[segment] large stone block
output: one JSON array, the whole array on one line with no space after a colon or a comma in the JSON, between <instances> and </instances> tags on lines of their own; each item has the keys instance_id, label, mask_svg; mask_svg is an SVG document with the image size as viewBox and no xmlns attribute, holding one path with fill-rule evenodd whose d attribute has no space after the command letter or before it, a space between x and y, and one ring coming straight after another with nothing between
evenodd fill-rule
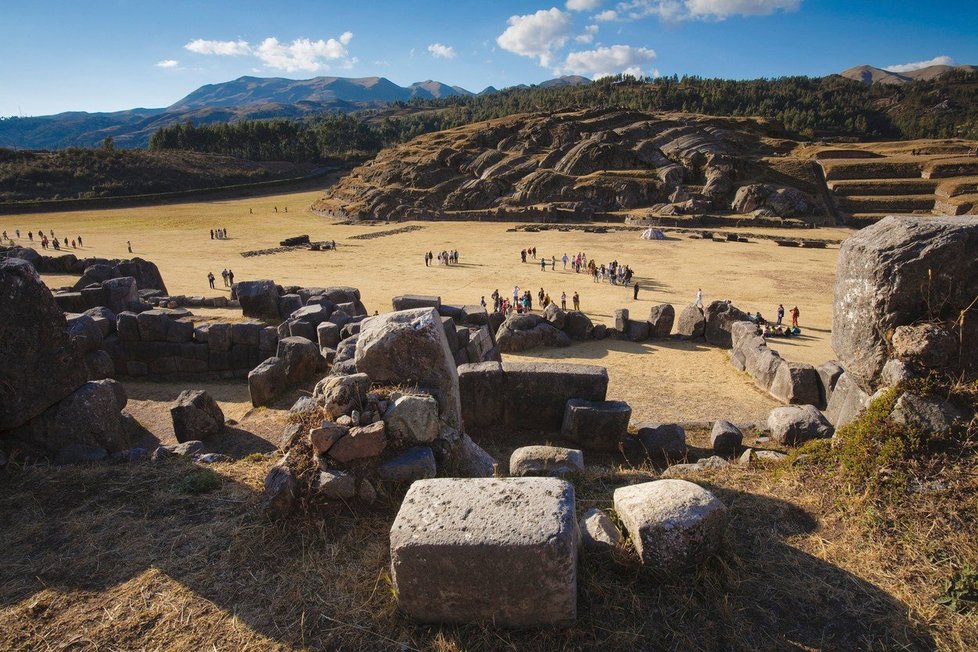
<instances>
[{"instance_id":1,"label":"large stone block","mask_svg":"<svg viewBox=\"0 0 978 652\"><path fill-rule=\"evenodd\" d=\"M578 537L573 486L562 480L546 478L476 479L422 479L411 485L391 529L391 572L400 608L413 620L434 623L489 623L507 627L568 626L576 621Z\"/></svg>"},{"instance_id":2,"label":"large stone block","mask_svg":"<svg viewBox=\"0 0 978 652\"><path fill-rule=\"evenodd\" d=\"M732 348L733 344L731 331L733 324L739 321L749 321L747 314L725 301L714 301L706 308L705 315L706 324L704 331L704 335L708 343L725 348Z\"/></svg>"},{"instance_id":3,"label":"large stone block","mask_svg":"<svg viewBox=\"0 0 978 652\"><path fill-rule=\"evenodd\" d=\"M253 406L257 407L270 404L274 398L283 392L288 387L285 362L277 357L272 357L263 361L248 374L249 393Z\"/></svg>"},{"instance_id":4,"label":"large stone block","mask_svg":"<svg viewBox=\"0 0 978 652\"><path fill-rule=\"evenodd\" d=\"M571 399L566 403L561 432L562 437L578 444L585 450L618 451L622 441L627 434L627 429L632 411L629 405L622 401L590 401L582 399Z\"/></svg>"},{"instance_id":5,"label":"large stone block","mask_svg":"<svg viewBox=\"0 0 978 652\"><path fill-rule=\"evenodd\" d=\"M676 329L678 335L687 340L703 338L706 322L703 310L694 304L688 304L679 316L678 323Z\"/></svg>"},{"instance_id":6,"label":"large stone block","mask_svg":"<svg viewBox=\"0 0 978 652\"><path fill-rule=\"evenodd\" d=\"M504 381L504 425L519 429L558 433L561 429L567 401L575 397L591 401L605 401L609 375L603 366L551 363L503 363Z\"/></svg>"},{"instance_id":7,"label":"large stone block","mask_svg":"<svg viewBox=\"0 0 978 652\"><path fill-rule=\"evenodd\" d=\"M818 407L826 409L839 379L844 372L843 368L834 360L823 363L816 368L819 377L820 387L820 396L821 402Z\"/></svg>"},{"instance_id":8,"label":"large stone block","mask_svg":"<svg viewBox=\"0 0 978 652\"><path fill-rule=\"evenodd\" d=\"M660 339L669 337L671 333L675 320L676 315L674 307L670 304L661 304L650 309L649 322L651 331L650 332L651 337Z\"/></svg>"},{"instance_id":9,"label":"large stone block","mask_svg":"<svg viewBox=\"0 0 978 652\"><path fill-rule=\"evenodd\" d=\"M458 371L462 417L466 429L488 429L502 424L504 397L504 376L501 362L484 362L459 365Z\"/></svg>"},{"instance_id":10,"label":"large stone block","mask_svg":"<svg viewBox=\"0 0 978 652\"><path fill-rule=\"evenodd\" d=\"M703 561L720 548L727 519L727 507L710 492L694 483L679 479L665 479L616 489L614 493L614 507L644 564L660 572L677 572Z\"/></svg>"},{"instance_id":11,"label":"large stone block","mask_svg":"<svg viewBox=\"0 0 978 652\"><path fill-rule=\"evenodd\" d=\"M81 357L69 340L65 317L46 286L29 263L16 257L0 261L0 382L0 431L13 428L26 422L80 387L86 382L87 373Z\"/></svg>"},{"instance_id":12,"label":"large stone block","mask_svg":"<svg viewBox=\"0 0 978 652\"><path fill-rule=\"evenodd\" d=\"M170 408L170 412L175 436L178 442L205 440L221 432L224 428L224 414L214 399L205 390L184 390L178 397L174 405Z\"/></svg>"},{"instance_id":13,"label":"large stone block","mask_svg":"<svg viewBox=\"0 0 978 652\"><path fill-rule=\"evenodd\" d=\"M278 287L273 280L256 280L235 283L233 289L236 298L240 303L243 314L249 317L279 317L279 292Z\"/></svg>"},{"instance_id":14,"label":"large stone block","mask_svg":"<svg viewBox=\"0 0 978 652\"><path fill-rule=\"evenodd\" d=\"M772 439L783 445L799 445L811 439L831 437L834 431L830 423L818 409L811 405L794 405L775 408L769 413L768 424Z\"/></svg>"},{"instance_id":15,"label":"large stone block","mask_svg":"<svg viewBox=\"0 0 978 652\"><path fill-rule=\"evenodd\" d=\"M430 391L439 402L441 421L452 429L461 430L462 424L457 368L438 313L433 307L395 312L371 317L364 320L356 342L355 362L358 372L367 373L374 383L416 384Z\"/></svg>"},{"instance_id":16,"label":"large stone block","mask_svg":"<svg viewBox=\"0 0 978 652\"><path fill-rule=\"evenodd\" d=\"M400 295L392 298L392 306L394 311L410 310L422 308L430 308L439 309L441 305L441 298L437 296L409 295Z\"/></svg>"},{"instance_id":17,"label":"large stone block","mask_svg":"<svg viewBox=\"0 0 978 652\"><path fill-rule=\"evenodd\" d=\"M833 310L832 345L846 374L865 392L873 392L887 358L888 348L887 338L897 327L935 319L951 322L958 320L963 310L972 309L966 323L976 322L974 302L978 289L978 217L890 216L848 238L841 247L836 272L835 301ZM978 338L966 338L961 362L972 370L978 358Z\"/></svg>"},{"instance_id":18,"label":"large stone block","mask_svg":"<svg viewBox=\"0 0 978 652\"><path fill-rule=\"evenodd\" d=\"M854 379L849 376L848 372L844 372L839 377L829 400L825 413L826 419L838 429L858 418L869 404L871 396L860 388Z\"/></svg>"},{"instance_id":19,"label":"large stone block","mask_svg":"<svg viewBox=\"0 0 978 652\"><path fill-rule=\"evenodd\" d=\"M305 382L311 379L325 364L319 348L314 342L302 337L293 336L278 340L277 357L284 361L286 377L289 384L293 385Z\"/></svg>"},{"instance_id":20,"label":"large stone block","mask_svg":"<svg viewBox=\"0 0 978 652\"><path fill-rule=\"evenodd\" d=\"M805 404L817 406L821 403L820 383L818 373L812 365L795 362L783 361L778 367L769 391L774 398L786 404Z\"/></svg>"},{"instance_id":21,"label":"large stone block","mask_svg":"<svg viewBox=\"0 0 978 652\"><path fill-rule=\"evenodd\" d=\"M584 472L584 459L582 450L559 447L534 445L521 447L514 450L510 457L509 472L511 476L518 477L561 477Z\"/></svg>"}]
</instances>

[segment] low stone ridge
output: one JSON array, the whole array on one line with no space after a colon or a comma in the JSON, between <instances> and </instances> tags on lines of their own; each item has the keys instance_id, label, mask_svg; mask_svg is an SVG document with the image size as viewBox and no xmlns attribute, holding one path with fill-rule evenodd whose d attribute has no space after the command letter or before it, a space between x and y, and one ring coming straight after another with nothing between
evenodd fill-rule
<instances>
[{"instance_id":1,"label":"low stone ridge","mask_svg":"<svg viewBox=\"0 0 978 652\"><path fill-rule=\"evenodd\" d=\"M578 443L584 450L619 451L622 442L627 435L627 430L632 411L629 405L622 401L592 401L574 398L566 402L560 437Z\"/></svg>"},{"instance_id":2,"label":"low stone ridge","mask_svg":"<svg viewBox=\"0 0 978 652\"><path fill-rule=\"evenodd\" d=\"M174 432L178 442L184 442L196 440L205 440L219 433L224 429L225 421L224 415L217 403L209 393L203 390L185 390L180 393L175 403L170 409Z\"/></svg>"},{"instance_id":3,"label":"low stone ridge","mask_svg":"<svg viewBox=\"0 0 978 652\"><path fill-rule=\"evenodd\" d=\"M535 445L516 448L510 458L509 472L511 476L518 477L534 476L563 478L576 473L584 473L584 461L583 452L579 450L551 446Z\"/></svg>"},{"instance_id":4,"label":"low stone ridge","mask_svg":"<svg viewBox=\"0 0 978 652\"><path fill-rule=\"evenodd\" d=\"M643 564L659 572L670 573L678 572L703 561L719 549L727 521L727 507L710 492L691 482L679 479L666 479L619 488L614 493L615 510L630 536Z\"/></svg>"},{"instance_id":5,"label":"low stone ridge","mask_svg":"<svg viewBox=\"0 0 978 652\"><path fill-rule=\"evenodd\" d=\"M843 242L837 266L832 332L832 345L847 376L866 393L875 392L883 368L889 357L887 335L900 327L925 322L940 322L954 335L963 310L971 312L964 321L965 332L953 338L967 344L953 362L955 367L973 373L978 362L978 308L972 303L978 294L978 258L973 254L978 248L978 217L942 217L890 216L858 232Z\"/></svg>"},{"instance_id":6,"label":"low stone ridge","mask_svg":"<svg viewBox=\"0 0 978 652\"><path fill-rule=\"evenodd\" d=\"M390 535L391 573L400 609L412 620L430 623L474 623L489 622L505 627L569 626L576 621L578 536L573 485L561 480L550 478L509 478L505 479L440 479L420 480L411 485L392 526Z\"/></svg>"}]
</instances>

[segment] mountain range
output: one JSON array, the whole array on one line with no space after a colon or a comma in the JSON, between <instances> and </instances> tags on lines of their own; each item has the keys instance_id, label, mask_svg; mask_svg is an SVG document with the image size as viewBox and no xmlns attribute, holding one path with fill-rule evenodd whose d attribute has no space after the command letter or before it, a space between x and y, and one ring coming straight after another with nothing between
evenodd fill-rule
<instances>
[{"instance_id":1,"label":"mountain range","mask_svg":"<svg viewBox=\"0 0 978 652\"><path fill-rule=\"evenodd\" d=\"M427 80L402 87L383 77L348 78L320 77L304 80L245 76L228 82L204 85L166 108L141 108L105 113L68 112L47 116L0 119L0 147L23 149L57 149L72 146L96 146L109 136L118 147L144 147L155 131L162 127L191 121L196 124L277 118L295 118L332 111L352 111L418 99L426 100L457 96L470 96L475 94L459 86L451 86L435 80ZM591 83L586 77L567 76L541 82L541 86L556 87ZM485 94L499 92L491 86L478 93Z\"/></svg>"},{"instance_id":2,"label":"mountain range","mask_svg":"<svg viewBox=\"0 0 978 652\"><path fill-rule=\"evenodd\" d=\"M384 77L345 78L339 77L317 77L305 80L245 76L228 82L204 85L166 108L141 108L105 113L67 112L48 116L0 118L0 148L25 149L58 149L73 146L94 147L110 136L118 147L145 147L155 132L162 127L191 121L195 124L220 123L277 118L295 119L335 111L349 112L386 106L394 102L471 96L476 94L461 87L430 80L400 86ZM957 66L937 65L907 72L895 72L863 64L846 70L839 75L868 85L879 84L902 84L935 79L953 70L978 72L978 66L967 65ZM591 80L580 76L564 76L542 82L537 86L549 88L588 84ZM477 94L482 95L501 92L490 86ZM519 85L502 90L516 90L530 87Z\"/></svg>"}]
</instances>

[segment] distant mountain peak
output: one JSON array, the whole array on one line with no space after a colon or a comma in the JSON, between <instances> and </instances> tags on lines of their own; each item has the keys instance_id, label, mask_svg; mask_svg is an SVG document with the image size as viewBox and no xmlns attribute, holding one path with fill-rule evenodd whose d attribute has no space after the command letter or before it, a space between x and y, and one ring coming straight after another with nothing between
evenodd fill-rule
<instances>
[{"instance_id":1,"label":"distant mountain peak","mask_svg":"<svg viewBox=\"0 0 978 652\"><path fill-rule=\"evenodd\" d=\"M904 84L916 81L935 79L951 71L958 70L972 72L978 72L978 66L970 65L933 65L910 71L897 72L869 65L858 65L839 73L843 77L861 82L867 85L880 84Z\"/></svg>"}]
</instances>

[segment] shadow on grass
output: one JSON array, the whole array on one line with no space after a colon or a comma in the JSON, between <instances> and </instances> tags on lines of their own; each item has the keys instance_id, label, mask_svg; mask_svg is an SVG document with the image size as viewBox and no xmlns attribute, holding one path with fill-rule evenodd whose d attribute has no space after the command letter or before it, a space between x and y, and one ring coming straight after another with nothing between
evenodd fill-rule
<instances>
[{"instance_id":1,"label":"shadow on grass","mask_svg":"<svg viewBox=\"0 0 978 652\"><path fill-rule=\"evenodd\" d=\"M300 516L275 526L258 515L259 488L269 461L247 461L211 467L223 477L220 489L197 496L181 492L181 482L197 467L184 460L134 466L8 469L0 478L0 645L28 649L74 640L81 625L87 641L99 647L130 649L151 642L167 650L280 645L286 648L373 650L393 649L492 650L617 649L930 649L934 642L908 618L908 607L857 576L795 548L791 541L817 530L816 518L787 501L719 486L709 486L729 508L726 548L698 570L671 577L655 577L642 570L633 554L623 550L616 561L583 553L579 572L578 625L568 630L504 631L488 626L422 626L399 616L388 579L388 533L394 510ZM630 471L583 477L577 480L578 510L610 506L614 488L651 479L647 473Z\"/></svg>"}]
</instances>

